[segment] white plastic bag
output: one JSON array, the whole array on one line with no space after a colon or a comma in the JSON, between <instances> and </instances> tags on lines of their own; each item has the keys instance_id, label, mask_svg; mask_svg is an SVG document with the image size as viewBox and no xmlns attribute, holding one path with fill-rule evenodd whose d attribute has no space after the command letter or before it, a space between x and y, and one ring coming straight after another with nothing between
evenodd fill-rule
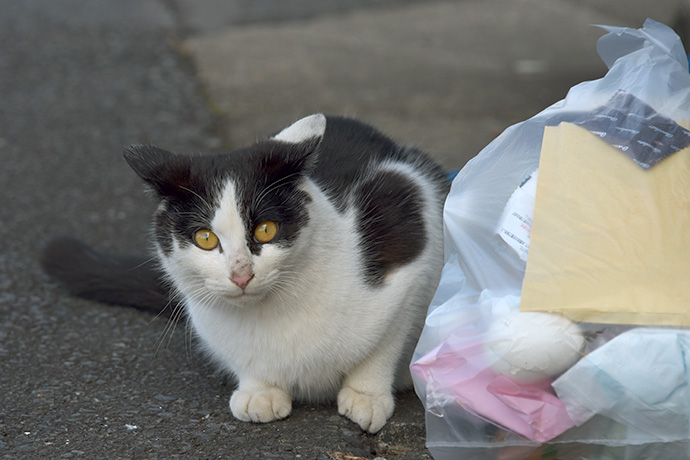
<instances>
[{"instance_id":1,"label":"white plastic bag","mask_svg":"<svg viewBox=\"0 0 690 460\"><path fill-rule=\"evenodd\" d=\"M502 399L500 411L515 406L519 412L516 423L499 420L502 416L473 403L488 396L471 393L481 385L474 385L495 362L479 357L492 342L490 330L497 320L515 312L518 307L526 264L515 244L511 246L501 234L501 221L511 196L538 168L544 128L566 122L585 124L621 91L642 101L660 114L678 122L690 120L690 76L687 57L679 39L670 28L648 19L641 29L602 27L609 32L599 40L597 50L610 69L603 79L579 84L570 90L565 98L532 118L509 128L464 167L454 180L444 210L445 246L445 266L411 365L416 390L427 411L427 444L436 460L477 459L521 460L529 458L552 459L690 459L690 432L678 436L678 430L638 429L632 417L645 415L627 413L622 420L612 412L616 407L625 407L625 400L611 400L605 409L589 408L586 418L571 406L566 408L573 424L562 423L553 429L547 425L552 410L562 414L550 395L556 394L551 385L535 393L528 387L516 388L514 396L523 398L521 405ZM590 353L631 328L627 326L579 324L587 340L585 353ZM674 420L683 420L690 427L690 401L676 398L664 401L657 407L647 407L659 421L663 419L657 409L674 405ZM669 393L680 387L687 393L690 369L686 366L670 366L667 371L676 373L667 379ZM688 340L677 340L676 363L690 355ZM492 404L504 394L489 391ZM597 355L597 365L614 359ZM579 374L591 375L591 367L585 367ZM616 361L635 358L615 355ZM536 407L537 417L530 414L529 407ZM457 370L462 368L462 376L456 377Z\"/></svg>"}]
</instances>

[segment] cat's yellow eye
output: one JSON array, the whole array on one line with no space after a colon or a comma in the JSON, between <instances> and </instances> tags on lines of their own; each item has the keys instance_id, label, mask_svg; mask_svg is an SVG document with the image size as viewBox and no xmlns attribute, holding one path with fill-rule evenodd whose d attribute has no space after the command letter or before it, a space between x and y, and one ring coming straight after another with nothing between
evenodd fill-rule
<instances>
[{"instance_id":1,"label":"cat's yellow eye","mask_svg":"<svg viewBox=\"0 0 690 460\"><path fill-rule=\"evenodd\" d=\"M257 242L262 243L267 243L274 239L277 233L277 224L272 221L261 222L255 229L254 232L254 237Z\"/></svg>"},{"instance_id":2,"label":"cat's yellow eye","mask_svg":"<svg viewBox=\"0 0 690 460\"><path fill-rule=\"evenodd\" d=\"M212 250L219 246L219 240L216 234L215 234L209 230L203 229L195 232L194 235L194 241L197 246L202 249L207 250Z\"/></svg>"}]
</instances>

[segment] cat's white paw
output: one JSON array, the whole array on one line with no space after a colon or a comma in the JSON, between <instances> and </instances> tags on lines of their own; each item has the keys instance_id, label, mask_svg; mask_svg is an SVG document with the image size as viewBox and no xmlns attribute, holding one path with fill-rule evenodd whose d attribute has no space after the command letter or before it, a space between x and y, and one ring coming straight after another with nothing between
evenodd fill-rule
<instances>
[{"instance_id":1,"label":"cat's white paw","mask_svg":"<svg viewBox=\"0 0 690 460\"><path fill-rule=\"evenodd\" d=\"M264 423L285 418L290 414L292 408L291 397L287 392L278 388L268 388L254 391L240 390L236 390L232 395L230 399L230 408L234 417L242 421L247 421Z\"/></svg>"},{"instance_id":2,"label":"cat's white paw","mask_svg":"<svg viewBox=\"0 0 690 460\"><path fill-rule=\"evenodd\" d=\"M393 397L390 393L384 394L367 394L359 392L348 387L343 387L338 394L338 410L340 414L348 418L359 425L362 429L372 434L378 432L392 415L394 410L394 401Z\"/></svg>"}]
</instances>

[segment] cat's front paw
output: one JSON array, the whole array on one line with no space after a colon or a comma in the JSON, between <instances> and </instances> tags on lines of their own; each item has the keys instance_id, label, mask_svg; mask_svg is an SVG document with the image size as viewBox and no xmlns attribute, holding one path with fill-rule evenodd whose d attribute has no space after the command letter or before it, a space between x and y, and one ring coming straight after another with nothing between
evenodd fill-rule
<instances>
[{"instance_id":1,"label":"cat's front paw","mask_svg":"<svg viewBox=\"0 0 690 460\"><path fill-rule=\"evenodd\" d=\"M264 423L285 418L290 414L292 407L290 395L283 390L275 387L251 391L247 390L236 390L232 395L230 399L230 408L234 417L242 421L247 421Z\"/></svg>"},{"instance_id":2,"label":"cat's front paw","mask_svg":"<svg viewBox=\"0 0 690 460\"><path fill-rule=\"evenodd\" d=\"M394 400L392 394L368 394L360 392L348 387L343 387L338 394L338 410L340 414L348 418L359 425L362 429L372 434L378 432L392 415L394 410Z\"/></svg>"}]
</instances>

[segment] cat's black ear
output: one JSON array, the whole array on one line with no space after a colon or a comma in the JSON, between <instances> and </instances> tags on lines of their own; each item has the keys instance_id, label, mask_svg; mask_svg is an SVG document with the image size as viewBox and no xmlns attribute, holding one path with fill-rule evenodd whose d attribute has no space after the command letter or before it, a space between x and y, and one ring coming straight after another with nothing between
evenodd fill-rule
<instances>
[{"instance_id":1,"label":"cat's black ear","mask_svg":"<svg viewBox=\"0 0 690 460\"><path fill-rule=\"evenodd\" d=\"M316 150L325 133L327 120L323 114L314 114L301 119L287 127L271 138L271 140L280 142L289 147L286 151L286 156L285 160L297 164L303 169L311 169L315 164L317 160Z\"/></svg>"},{"instance_id":2,"label":"cat's black ear","mask_svg":"<svg viewBox=\"0 0 690 460\"><path fill-rule=\"evenodd\" d=\"M181 193L184 189L189 187L191 162L189 157L175 154L153 146L143 145L133 145L125 148L123 155L130 167L160 196L172 196Z\"/></svg>"}]
</instances>

